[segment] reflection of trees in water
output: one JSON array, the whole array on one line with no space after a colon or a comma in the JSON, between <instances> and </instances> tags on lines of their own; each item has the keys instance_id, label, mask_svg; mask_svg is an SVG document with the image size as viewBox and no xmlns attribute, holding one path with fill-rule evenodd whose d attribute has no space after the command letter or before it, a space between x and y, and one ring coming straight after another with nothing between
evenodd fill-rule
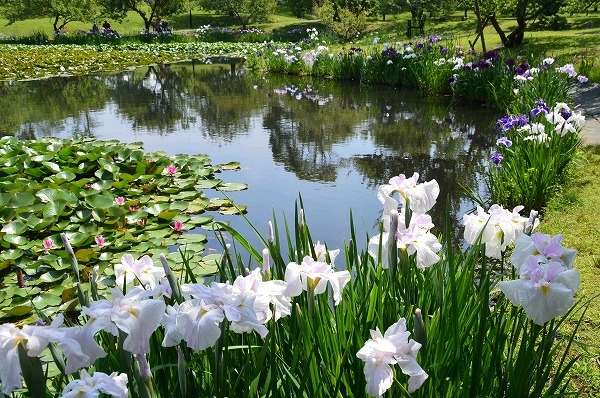
<instances>
[{"instance_id":1,"label":"reflection of trees in water","mask_svg":"<svg viewBox=\"0 0 600 398\"><path fill-rule=\"evenodd\" d=\"M117 112L135 127L164 135L197 124L199 134L212 140L235 142L236 136L247 133L258 120L269 133L269 142L274 160L303 180L331 182L336 180L340 169L352 167L363 176L363 183L372 188L401 173L420 172L423 179L437 178L443 190L441 196L452 195L451 208L456 211L460 206L461 185L475 189L492 139L491 126L496 116L476 107L464 108L452 105L444 100L421 98L418 92L407 92L388 87L370 87L352 83L274 75L263 76L244 71L231 75L229 66L204 66L182 63L169 66L151 66L115 75L52 79L3 85L0 106L4 114L0 124L0 133L13 135L17 130L22 138L33 138L67 129L73 137L93 135L95 129L94 110L107 109L113 101L117 106ZM335 147L347 144L355 153L339 151Z\"/></svg>"},{"instance_id":2,"label":"reflection of trees in water","mask_svg":"<svg viewBox=\"0 0 600 398\"><path fill-rule=\"evenodd\" d=\"M89 112L96 110L103 109L106 103L108 91L105 83L91 75L81 77L66 77L46 79L34 81L7 83L3 86L3 95L0 95L0 105L3 115L0 119L0 135L13 135L27 139L53 135L56 130L68 130L76 134L89 132L93 123L89 118ZM83 110L88 114L82 114Z\"/></svg>"},{"instance_id":3,"label":"reflection of trees in water","mask_svg":"<svg viewBox=\"0 0 600 398\"><path fill-rule=\"evenodd\" d=\"M172 133L181 128L188 128L191 118L182 77L179 72L173 71L168 65L148 66L143 75L139 73L129 73L110 77L111 97L118 106L118 112L128 120L132 121L132 125L135 130L146 129L163 135Z\"/></svg>"},{"instance_id":4,"label":"reflection of trees in water","mask_svg":"<svg viewBox=\"0 0 600 398\"><path fill-rule=\"evenodd\" d=\"M229 67L196 68L192 84L189 88L191 106L201 119L202 123L200 134L211 139L218 139L228 142L232 141L237 134L244 134L249 130L252 117L258 114L264 103L263 95L256 92L251 81L240 73L233 75L229 74Z\"/></svg>"},{"instance_id":5,"label":"reflection of trees in water","mask_svg":"<svg viewBox=\"0 0 600 398\"><path fill-rule=\"evenodd\" d=\"M269 132L269 141L274 158L277 162L285 164L287 170L294 172L299 178L314 181L332 182L336 180L337 171L340 166L340 159L335 156L333 146L342 143L353 136L355 127L364 119L365 114L357 110L346 109L343 113L339 111L344 105L336 102L335 94L322 94L311 87L300 89L294 86L277 89L266 109L263 119L263 125Z\"/></svg>"}]
</instances>

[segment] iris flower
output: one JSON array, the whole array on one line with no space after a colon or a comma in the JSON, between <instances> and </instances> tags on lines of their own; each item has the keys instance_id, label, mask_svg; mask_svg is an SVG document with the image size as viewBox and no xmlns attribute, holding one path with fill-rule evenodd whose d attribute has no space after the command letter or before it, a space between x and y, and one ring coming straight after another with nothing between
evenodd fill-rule
<instances>
[{"instance_id":1,"label":"iris flower","mask_svg":"<svg viewBox=\"0 0 600 398\"><path fill-rule=\"evenodd\" d=\"M104 330L116 336L120 330L128 335L122 343L125 350L135 354L143 354L150 351L149 340L151 335L159 326L166 308L166 304L162 298L150 298L154 293L137 287L133 287L125 296L120 289L111 289L112 301L102 300L93 302L90 307L82 308L82 314L88 316L88 324L93 325L100 330Z\"/></svg>"},{"instance_id":2,"label":"iris flower","mask_svg":"<svg viewBox=\"0 0 600 398\"><path fill-rule=\"evenodd\" d=\"M385 186L384 190L389 190L389 193L398 192L405 201L407 205L413 212L420 213L425 213L431 209L435 204L440 191L439 185L435 179L424 183L418 183L419 174L415 172L412 177L407 178L403 173L389 180L389 185Z\"/></svg>"},{"instance_id":3,"label":"iris flower","mask_svg":"<svg viewBox=\"0 0 600 398\"><path fill-rule=\"evenodd\" d=\"M421 344L409 338L410 334L406 329L406 320L402 318L389 327L383 336L378 328L370 331L371 337L357 353L357 357L365 361L364 373L367 381L366 391L370 396L380 397L393 385L393 372L391 365L398 364L404 374L409 376L408 392L413 392L421 386L428 377L427 373L421 368L416 359Z\"/></svg>"},{"instance_id":4,"label":"iris flower","mask_svg":"<svg viewBox=\"0 0 600 398\"><path fill-rule=\"evenodd\" d=\"M96 372L90 376L85 370L81 370L80 375L80 379L73 380L64 388L62 398L94 398L99 397L100 393L120 398L128 398L127 384L128 380L127 374L118 374L114 372L110 375L100 372Z\"/></svg>"},{"instance_id":5,"label":"iris flower","mask_svg":"<svg viewBox=\"0 0 600 398\"><path fill-rule=\"evenodd\" d=\"M328 281L331 286L335 305L338 305L341 301L342 291L351 278L350 274L347 270L341 271L334 271L333 265L327 263L322 261L318 261L309 256L305 256L300 264L292 262L287 265L285 273L285 279L287 286L284 295L292 297L300 295L303 290L307 292L309 283L312 287L315 295L326 292Z\"/></svg>"},{"instance_id":6,"label":"iris flower","mask_svg":"<svg viewBox=\"0 0 600 398\"><path fill-rule=\"evenodd\" d=\"M550 320L567 312L574 302L574 295L578 290L580 282L580 276L579 271L573 268L567 269L559 262L540 263L535 255L530 255L519 271L520 279L499 282L498 286L514 306L522 306L526 314L536 325L543 325Z\"/></svg>"}]
</instances>

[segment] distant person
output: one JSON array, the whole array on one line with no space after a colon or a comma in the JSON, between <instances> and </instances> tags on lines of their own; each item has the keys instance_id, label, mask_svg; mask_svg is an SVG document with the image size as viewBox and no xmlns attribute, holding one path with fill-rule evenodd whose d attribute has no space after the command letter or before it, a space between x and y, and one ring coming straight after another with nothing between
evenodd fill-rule
<instances>
[{"instance_id":1,"label":"distant person","mask_svg":"<svg viewBox=\"0 0 600 398\"><path fill-rule=\"evenodd\" d=\"M162 31L166 33L171 33L171 28L168 22L167 21L163 21L162 24Z\"/></svg>"},{"instance_id":2,"label":"distant person","mask_svg":"<svg viewBox=\"0 0 600 398\"><path fill-rule=\"evenodd\" d=\"M111 26L109 22L105 20L102 26L105 31L109 31L111 30Z\"/></svg>"},{"instance_id":3,"label":"distant person","mask_svg":"<svg viewBox=\"0 0 600 398\"><path fill-rule=\"evenodd\" d=\"M97 24L95 23L94 22L92 29L92 33L96 34L99 33L99 28Z\"/></svg>"},{"instance_id":4,"label":"distant person","mask_svg":"<svg viewBox=\"0 0 600 398\"><path fill-rule=\"evenodd\" d=\"M157 33L162 33L162 23L160 18L158 18L154 23L154 28Z\"/></svg>"}]
</instances>

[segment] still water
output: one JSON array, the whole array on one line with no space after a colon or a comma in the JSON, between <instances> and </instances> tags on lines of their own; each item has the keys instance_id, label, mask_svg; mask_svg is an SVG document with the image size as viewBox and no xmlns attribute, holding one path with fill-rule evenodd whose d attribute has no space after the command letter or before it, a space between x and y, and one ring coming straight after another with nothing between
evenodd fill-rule
<instances>
[{"instance_id":1,"label":"still water","mask_svg":"<svg viewBox=\"0 0 600 398\"><path fill-rule=\"evenodd\" d=\"M386 87L287 76L255 74L242 68L232 73L228 65L204 65L188 62L166 66L152 66L110 75L54 78L36 81L0 83L0 135L13 135L27 140L50 136L69 138L88 136L125 142L143 142L146 150L178 154L207 153L214 163L241 162L242 171L228 171L219 176L226 181L248 183L249 190L229 194L234 201L248 206L248 218L266 237L268 221L273 219L273 211L282 225L284 216L293 221L294 205L301 194L313 239L327 242L329 248L341 248L349 238L349 216L352 211L359 238L374 233L381 206L376 197L376 188L397 174L419 172L422 180L436 179L441 187L440 198L432 213L438 232L442 231L446 203L455 221L474 206L464 193L462 186L484 194L482 176L495 138L491 127L499 115L494 111L475 105L452 104L445 98L428 99L415 92ZM254 242L251 230L240 216L221 216ZM209 247L217 248L216 239L210 239Z\"/></svg>"}]
</instances>

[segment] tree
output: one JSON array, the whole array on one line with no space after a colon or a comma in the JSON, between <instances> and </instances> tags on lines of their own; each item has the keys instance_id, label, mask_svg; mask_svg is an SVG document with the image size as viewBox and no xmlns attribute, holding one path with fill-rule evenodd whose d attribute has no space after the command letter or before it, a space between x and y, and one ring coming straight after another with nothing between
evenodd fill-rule
<instances>
[{"instance_id":1,"label":"tree","mask_svg":"<svg viewBox=\"0 0 600 398\"><path fill-rule=\"evenodd\" d=\"M481 1L484 9L491 9L489 19L500 38L505 48L512 48L520 46L523 42L524 34L530 22L542 16L552 16L557 14L561 6L566 5L566 0L517 0L494 3L497 7L490 7L485 0ZM499 25L495 17L496 12L503 12L512 14L516 19L517 24L507 36Z\"/></svg>"},{"instance_id":2,"label":"tree","mask_svg":"<svg viewBox=\"0 0 600 398\"><path fill-rule=\"evenodd\" d=\"M218 11L227 13L237 19L242 25L244 29L251 23L262 22L268 21L269 16L275 11L276 5L276 0L199 0L199 4L203 9L211 11Z\"/></svg>"},{"instance_id":3,"label":"tree","mask_svg":"<svg viewBox=\"0 0 600 398\"><path fill-rule=\"evenodd\" d=\"M312 0L287 0L287 4L295 17L299 18L303 18L307 14L311 13L313 10L313 4Z\"/></svg>"},{"instance_id":4,"label":"tree","mask_svg":"<svg viewBox=\"0 0 600 398\"><path fill-rule=\"evenodd\" d=\"M51 18L53 21L54 32L62 30L70 21L93 21L99 16L99 8L96 0L3 0L2 13L7 20L12 23L33 18Z\"/></svg>"},{"instance_id":5,"label":"tree","mask_svg":"<svg viewBox=\"0 0 600 398\"><path fill-rule=\"evenodd\" d=\"M571 0L565 5L564 10L572 14L575 13L587 13L591 11L596 11L600 5L600 0Z\"/></svg>"},{"instance_id":6,"label":"tree","mask_svg":"<svg viewBox=\"0 0 600 398\"><path fill-rule=\"evenodd\" d=\"M366 25L366 9L358 8L352 9L335 4L332 0L325 0L322 5L315 8L316 15L322 22L345 41L348 41L365 29Z\"/></svg>"},{"instance_id":7,"label":"tree","mask_svg":"<svg viewBox=\"0 0 600 398\"><path fill-rule=\"evenodd\" d=\"M371 11L373 15L381 16L383 21L385 21L387 15L394 15L398 13L400 9L399 4L401 0L376 0L374 6Z\"/></svg>"},{"instance_id":8,"label":"tree","mask_svg":"<svg viewBox=\"0 0 600 398\"><path fill-rule=\"evenodd\" d=\"M148 30L154 21L161 18L166 18L172 15L182 12L187 9L187 0L107 0L102 2L107 13L110 13L113 17L118 19L124 17L128 11L132 11L136 13L143 19L145 29Z\"/></svg>"}]
</instances>

